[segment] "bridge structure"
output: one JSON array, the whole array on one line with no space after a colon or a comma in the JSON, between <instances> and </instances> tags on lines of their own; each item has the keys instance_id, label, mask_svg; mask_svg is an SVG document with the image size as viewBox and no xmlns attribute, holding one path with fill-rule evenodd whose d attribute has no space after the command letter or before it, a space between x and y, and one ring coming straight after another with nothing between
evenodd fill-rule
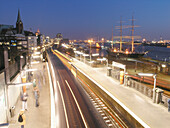
<instances>
[{"instance_id":1,"label":"bridge structure","mask_svg":"<svg viewBox=\"0 0 170 128\"><path fill-rule=\"evenodd\" d=\"M97 68L90 64L86 64L79 60L64 54L54 49L48 49L46 52L48 62L46 62L48 68L48 72L49 80L48 85L51 91L51 95L50 99L51 105L51 113L47 113L51 116L51 120L50 127L72 127L76 126L85 127L156 127L168 127L170 118L167 108L160 104L156 104L152 102L152 100L138 91L131 88L129 88L128 84L121 84L120 81L114 79L107 75L107 67ZM7 110L7 125L9 126L11 118L9 109L10 109L11 105L15 105L17 102L16 98L20 97L19 91L16 97L15 102L11 100L7 97L6 102L8 106ZM38 66L39 64L36 58L35 61L31 60ZM28 66L24 65L25 69L23 70L28 70ZM27 78L31 74L27 73ZM4 86L7 86L6 82L4 82ZM11 89L10 94L14 93ZM29 120L30 125L31 127L31 120ZM41 94L45 96L45 92ZM36 69L34 72L38 72ZM20 86L22 89L23 85ZM21 76L18 77L21 79ZM15 89L15 86L12 87Z\"/></svg>"}]
</instances>

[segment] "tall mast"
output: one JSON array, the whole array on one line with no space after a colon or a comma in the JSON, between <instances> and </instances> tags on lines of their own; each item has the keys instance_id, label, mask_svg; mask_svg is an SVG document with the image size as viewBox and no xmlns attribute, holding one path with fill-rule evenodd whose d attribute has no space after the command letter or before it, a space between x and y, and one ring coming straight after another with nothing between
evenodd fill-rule
<instances>
[{"instance_id":1,"label":"tall mast","mask_svg":"<svg viewBox=\"0 0 170 128\"><path fill-rule=\"evenodd\" d=\"M132 52L134 52L134 19L132 14L132 40L131 38L132 44Z\"/></svg>"},{"instance_id":2,"label":"tall mast","mask_svg":"<svg viewBox=\"0 0 170 128\"><path fill-rule=\"evenodd\" d=\"M112 26L112 49L113 47L113 24Z\"/></svg>"},{"instance_id":3,"label":"tall mast","mask_svg":"<svg viewBox=\"0 0 170 128\"><path fill-rule=\"evenodd\" d=\"M120 17L120 52L122 52L122 21Z\"/></svg>"}]
</instances>

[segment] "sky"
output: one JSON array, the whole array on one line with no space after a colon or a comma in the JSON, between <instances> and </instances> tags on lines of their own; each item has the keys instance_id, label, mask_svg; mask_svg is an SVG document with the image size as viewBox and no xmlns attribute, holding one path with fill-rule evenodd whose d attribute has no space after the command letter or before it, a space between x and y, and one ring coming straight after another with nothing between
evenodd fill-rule
<instances>
[{"instance_id":1,"label":"sky","mask_svg":"<svg viewBox=\"0 0 170 128\"><path fill-rule=\"evenodd\" d=\"M103 38L111 39L112 35L112 25L113 27L113 32L114 36L119 36L121 32L114 27L120 25L120 17L121 17L123 25L131 25L132 14L135 20L135 25L139 25L139 27L135 29L135 35L139 36L148 40L159 40L161 36L164 40L170 40L170 0L0 0L0 24L15 25L17 18L18 9L20 9L21 18L23 22L25 30L32 30L34 33L38 28L42 34L47 35L54 39L57 33L62 33L64 38L75 39L80 39L99 38ZM123 35L131 35L130 29L123 29Z\"/></svg>"}]
</instances>

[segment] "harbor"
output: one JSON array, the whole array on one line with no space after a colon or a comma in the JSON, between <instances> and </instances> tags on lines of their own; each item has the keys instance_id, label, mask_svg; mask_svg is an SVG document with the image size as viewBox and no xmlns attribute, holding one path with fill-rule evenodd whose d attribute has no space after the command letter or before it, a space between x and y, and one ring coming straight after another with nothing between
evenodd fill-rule
<instances>
[{"instance_id":1,"label":"harbor","mask_svg":"<svg viewBox=\"0 0 170 128\"><path fill-rule=\"evenodd\" d=\"M157 74L157 84L159 88L166 90L166 94L170 95L169 94L170 88L170 56L169 58L170 53L169 49L164 47L159 47L153 46L155 47L150 46L138 45L135 47L138 52L147 51L149 51L144 56L137 58L132 58L125 56L124 57L120 56L113 56L108 54L107 49L112 46L111 45L110 43L100 43L105 47L99 48L94 48L94 47L90 49L89 45L90 44L82 42L84 43L75 43L77 45L72 44L72 50L69 50L69 52L65 48L65 53L73 57L78 57L79 59L80 60L84 62L89 61L89 62L93 61L93 66L96 67L107 66L107 62L111 66L113 61L126 65L126 73L130 75L136 79L138 73L142 72L143 73L148 73ZM153 78L146 84L153 85ZM125 49L129 46L125 45L126 46L122 48ZM113 46L117 46L119 47L120 46L116 44ZM90 51L92 56L90 59ZM106 58L105 61L101 59ZM83 47L82 49L78 47ZM76 53L77 51L81 53Z\"/></svg>"}]
</instances>

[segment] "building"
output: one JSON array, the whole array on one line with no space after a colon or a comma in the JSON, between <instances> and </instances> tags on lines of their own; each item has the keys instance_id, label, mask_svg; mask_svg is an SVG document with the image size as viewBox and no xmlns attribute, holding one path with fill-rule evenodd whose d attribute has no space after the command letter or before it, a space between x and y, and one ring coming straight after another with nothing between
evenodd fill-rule
<instances>
[{"instance_id":1,"label":"building","mask_svg":"<svg viewBox=\"0 0 170 128\"><path fill-rule=\"evenodd\" d=\"M34 46L37 46L37 41L35 39L36 37L34 33L30 31L25 31L23 25L23 23L21 19L20 11L18 9L17 22L16 20L16 25L15 29L13 25L0 25L0 45L3 45L11 47L17 47L17 50L21 51L26 50L28 50L31 45L32 47L32 43L34 40ZM31 44L28 43L32 42L31 43Z\"/></svg>"},{"instance_id":2,"label":"building","mask_svg":"<svg viewBox=\"0 0 170 128\"><path fill-rule=\"evenodd\" d=\"M15 27L12 25L8 25L0 24L0 34L2 30L5 29L13 29Z\"/></svg>"},{"instance_id":3,"label":"building","mask_svg":"<svg viewBox=\"0 0 170 128\"><path fill-rule=\"evenodd\" d=\"M20 16L20 12L18 9L18 14L16 24L16 28L13 27L13 25L1 25L0 38L1 45L6 45L12 47L17 47L18 51L19 50L27 49L27 40L25 36L23 27L23 23Z\"/></svg>"},{"instance_id":4,"label":"building","mask_svg":"<svg viewBox=\"0 0 170 128\"><path fill-rule=\"evenodd\" d=\"M53 38L53 43L59 45L59 44L61 41L62 39L63 41L63 37L61 33L58 33L54 39Z\"/></svg>"},{"instance_id":5,"label":"building","mask_svg":"<svg viewBox=\"0 0 170 128\"><path fill-rule=\"evenodd\" d=\"M44 37L45 38L40 32L39 28L36 33L35 31L35 34L37 38L37 46L41 46L45 43L44 39L45 41Z\"/></svg>"},{"instance_id":6,"label":"building","mask_svg":"<svg viewBox=\"0 0 170 128\"><path fill-rule=\"evenodd\" d=\"M37 47L37 38L33 32L29 31L25 31L24 28L23 23L21 19L20 11L18 10L17 21L16 20L16 25L15 29L13 25L0 25L0 46L3 50L3 46L6 46L8 48L9 60L11 60L12 63L15 58L17 56L19 56L24 54L28 54L32 53L34 47ZM3 59L1 58L0 58L1 61Z\"/></svg>"},{"instance_id":7,"label":"building","mask_svg":"<svg viewBox=\"0 0 170 128\"><path fill-rule=\"evenodd\" d=\"M24 34L23 23L21 20L20 13L19 9L18 11L18 15L16 24L16 28L17 34Z\"/></svg>"},{"instance_id":8,"label":"building","mask_svg":"<svg viewBox=\"0 0 170 128\"><path fill-rule=\"evenodd\" d=\"M37 36L35 36L35 34L31 32L27 31L25 31L25 33L27 40L28 51L31 52L36 46L37 48Z\"/></svg>"},{"instance_id":9,"label":"building","mask_svg":"<svg viewBox=\"0 0 170 128\"><path fill-rule=\"evenodd\" d=\"M56 38L58 38L62 39L63 37L64 36L60 33L59 32L56 36Z\"/></svg>"}]
</instances>

